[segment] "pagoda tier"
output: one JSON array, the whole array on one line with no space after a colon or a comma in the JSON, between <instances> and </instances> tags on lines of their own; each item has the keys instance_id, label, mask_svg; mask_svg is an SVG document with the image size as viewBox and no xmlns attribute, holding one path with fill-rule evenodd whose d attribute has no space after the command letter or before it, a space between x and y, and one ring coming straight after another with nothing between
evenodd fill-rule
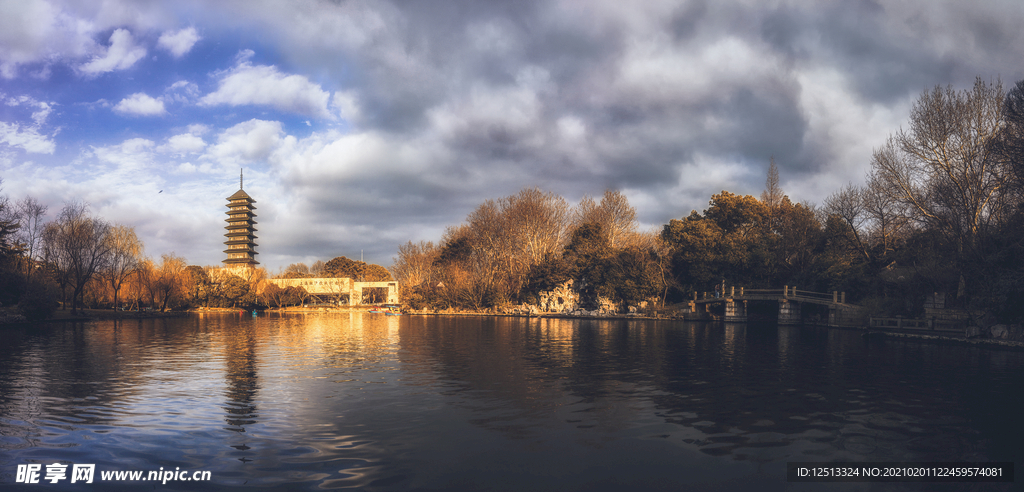
<instances>
[{"instance_id":1,"label":"pagoda tier","mask_svg":"<svg viewBox=\"0 0 1024 492\"><path fill-rule=\"evenodd\" d=\"M222 262L229 265L247 265L254 266L259 264L255 259L257 245L255 232L256 228L254 200L240 188L238 191L228 198L226 215L228 215L225 235L227 240L224 244L229 248L223 251L228 257Z\"/></svg>"}]
</instances>

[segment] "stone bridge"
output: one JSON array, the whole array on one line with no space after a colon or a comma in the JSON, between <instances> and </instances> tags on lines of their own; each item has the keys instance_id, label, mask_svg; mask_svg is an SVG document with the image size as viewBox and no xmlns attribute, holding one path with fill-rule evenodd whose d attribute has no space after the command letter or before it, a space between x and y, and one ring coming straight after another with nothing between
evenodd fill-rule
<instances>
[{"instance_id":1,"label":"stone bridge","mask_svg":"<svg viewBox=\"0 0 1024 492\"><path fill-rule=\"evenodd\" d=\"M727 322L747 322L748 303L761 301L778 302L778 324L798 324L802 322L802 305L809 304L825 306L828 311L827 326L867 326L867 312L863 307L846 303L845 292L834 291L830 293L825 293L799 290L792 286L785 286L781 289L749 289L732 287L717 297L711 296L706 292L701 296L694 292L693 300L689 301L689 317L697 319L713 319L717 317L711 313L711 307L717 304L724 304L724 315L722 319Z\"/></svg>"}]
</instances>

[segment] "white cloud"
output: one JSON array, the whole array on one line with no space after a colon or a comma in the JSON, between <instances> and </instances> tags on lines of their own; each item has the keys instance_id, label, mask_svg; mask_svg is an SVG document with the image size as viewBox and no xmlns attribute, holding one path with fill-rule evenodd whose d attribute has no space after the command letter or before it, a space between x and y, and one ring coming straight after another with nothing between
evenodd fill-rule
<instances>
[{"instance_id":1,"label":"white cloud","mask_svg":"<svg viewBox=\"0 0 1024 492\"><path fill-rule=\"evenodd\" d=\"M194 135L202 135L210 131L210 127L206 125L202 124L192 124L187 127L188 132Z\"/></svg>"},{"instance_id":2,"label":"white cloud","mask_svg":"<svg viewBox=\"0 0 1024 492\"><path fill-rule=\"evenodd\" d=\"M18 65L42 60L54 53L65 53L73 55L84 55L87 47L93 44L89 33L83 33L80 25L61 13L61 10L44 1L24 2L0 2L0 75L8 79L15 78Z\"/></svg>"},{"instance_id":3,"label":"white cloud","mask_svg":"<svg viewBox=\"0 0 1024 492\"><path fill-rule=\"evenodd\" d=\"M355 122L359 120L361 116L361 111L355 95L350 91L340 91L334 93L331 101L331 105L338 113L342 118L350 122Z\"/></svg>"},{"instance_id":4,"label":"white cloud","mask_svg":"<svg viewBox=\"0 0 1024 492\"><path fill-rule=\"evenodd\" d=\"M190 133L186 133L173 136L169 138L166 144L158 148L158 151L179 154L194 153L199 152L206 148L206 144L202 138Z\"/></svg>"},{"instance_id":5,"label":"white cloud","mask_svg":"<svg viewBox=\"0 0 1024 492\"><path fill-rule=\"evenodd\" d=\"M168 31L162 34L158 40L158 46L168 50L176 59L186 55L200 38L194 26L174 32Z\"/></svg>"},{"instance_id":6,"label":"white cloud","mask_svg":"<svg viewBox=\"0 0 1024 492\"><path fill-rule=\"evenodd\" d=\"M244 163L268 160L273 152L281 144L283 129L281 122L253 119L234 126L223 131L217 138L217 143L209 147L205 157L225 166L231 167Z\"/></svg>"},{"instance_id":7,"label":"white cloud","mask_svg":"<svg viewBox=\"0 0 1024 492\"><path fill-rule=\"evenodd\" d=\"M187 104L190 103L199 97L199 89L197 84L185 80L181 80L174 83L165 90L166 97L174 101Z\"/></svg>"},{"instance_id":8,"label":"white cloud","mask_svg":"<svg viewBox=\"0 0 1024 492\"><path fill-rule=\"evenodd\" d=\"M153 160L152 150L155 146L155 142L144 138L133 138L124 141L120 144L93 148L92 153L99 161L114 164L117 168L107 171L108 174L116 174L124 178L124 173L142 170L150 166Z\"/></svg>"},{"instance_id":9,"label":"white cloud","mask_svg":"<svg viewBox=\"0 0 1024 492\"><path fill-rule=\"evenodd\" d=\"M53 154L55 147L55 143L48 137L39 133L37 128L29 128L21 129L20 124L0 122L0 143L4 143L12 147L20 147L25 151L30 153Z\"/></svg>"},{"instance_id":10,"label":"white cloud","mask_svg":"<svg viewBox=\"0 0 1024 492\"><path fill-rule=\"evenodd\" d=\"M248 104L265 105L281 110L328 120L331 116L327 106L330 94L304 76L298 75L287 75L279 72L275 66L254 66L244 61L232 69L222 78L218 90L201 98L199 105L212 106L224 104L235 106Z\"/></svg>"},{"instance_id":11,"label":"white cloud","mask_svg":"<svg viewBox=\"0 0 1024 492\"><path fill-rule=\"evenodd\" d=\"M43 102L26 95L15 97L11 97L6 100L6 105L11 106L26 106L38 109L32 113L31 117L37 127L45 124L46 120L53 110L55 103L51 102ZM0 99L4 95L0 92Z\"/></svg>"},{"instance_id":12,"label":"white cloud","mask_svg":"<svg viewBox=\"0 0 1024 492\"><path fill-rule=\"evenodd\" d=\"M124 99L114 106L113 110L119 113L140 116L153 116L165 114L166 112L163 101L154 98L144 93L136 93Z\"/></svg>"},{"instance_id":13,"label":"white cloud","mask_svg":"<svg viewBox=\"0 0 1024 492\"><path fill-rule=\"evenodd\" d=\"M124 29L117 29L110 35L110 46L104 55L95 57L89 62L79 67L80 71L88 75L96 75L102 73L127 69L140 59L146 55L146 49L135 45L130 32Z\"/></svg>"}]
</instances>

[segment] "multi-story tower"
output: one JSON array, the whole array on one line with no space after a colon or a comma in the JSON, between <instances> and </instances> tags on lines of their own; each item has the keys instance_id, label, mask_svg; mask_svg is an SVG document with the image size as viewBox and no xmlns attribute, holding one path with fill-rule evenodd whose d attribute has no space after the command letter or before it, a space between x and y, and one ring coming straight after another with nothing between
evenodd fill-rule
<instances>
[{"instance_id":1,"label":"multi-story tower","mask_svg":"<svg viewBox=\"0 0 1024 492\"><path fill-rule=\"evenodd\" d=\"M260 264L255 259L256 252L255 219L256 215L253 211L255 202L242 188L242 181L240 175L240 189L228 198L227 224L226 228L227 248L224 252L229 256L223 262L229 267L239 267L254 266Z\"/></svg>"}]
</instances>

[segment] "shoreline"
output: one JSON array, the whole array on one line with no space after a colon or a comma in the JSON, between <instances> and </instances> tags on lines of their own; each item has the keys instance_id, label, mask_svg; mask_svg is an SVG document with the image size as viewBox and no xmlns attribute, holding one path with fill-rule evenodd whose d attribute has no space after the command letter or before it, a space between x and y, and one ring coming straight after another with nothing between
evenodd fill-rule
<instances>
[{"instance_id":1,"label":"shoreline","mask_svg":"<svg viewBox=\"0 0 1024 492\"><path fill-rule=\"evenodd\" d=\"M79 314L72 315L70 310L57 310L52 317L41 320L31 321L20 319L0 323L0 327L42 323L81 322L109 320L151 319L160 318L176 318L188 316L189 312L183 311L150 312L142 311L118 311L99 309L78 309Z\"/></svg>"},{"instance_id":2,"label":"shoreline","mask_svg":"<svg viewBox=\"0 0 1024 492\"><path fill-rule=\"evenodd\" d=\"M955 344L959 345L1024 350L1024 342L1020 341L977 337L973 338L968 338L963 335L943 334L935 334L916 332L907 332L875 328L864 326L830 326L813 323L794 325L826 329L831 329L859 331L866 340L875 337L883 337ZM727 322L720 320L696 320L677 317L663 316L626 315L622 314L601 316L576 315L556 313L530 314L495 313L477 312L439 313L424 312L414 312L407 315L442 316L480 316L555 319L621 320L658 320L692 322L703 322L727 324ZM729 323L746 325L746 322Z\"/></svg>"},{"instance_id":3,"label":"shoreline","mask_svg":"<svg viewBox=\"0 0 1024 492\"><path fill-rule=\"evenodd\" d=\"M70 311L57 311L55 316L41 321L13 321L0 323L0 327L42 323L171 318L187 317L192 314L223 313L249 313L247 309L231 308L201 308L185 311L148 312L130 311L117 311L97 309L81 309L85 314L71 315ZM829 329L860 331L865 340L880 337L899 339L946 343L961 345L1024 350L1024 342L1012 340L987 338L968 338L963 335L925 333L918 330L914 332L854 326L848 327L837 327L808 323L801 326ZM633 314L595 315L577 315L557 313L524 314L520 313L460 312L409 312L402 315L439 316L478 316L516 318L601 320L658 320L692 322L696 321L727 324L720 320L692 320L671 316L656 316ZM320 307L314 308L274 308L261 311L259 313L274 313L367 312L372 306L345 309ZM732 324L748 324L744 322Z\"/></svg>"}]
</instances>

